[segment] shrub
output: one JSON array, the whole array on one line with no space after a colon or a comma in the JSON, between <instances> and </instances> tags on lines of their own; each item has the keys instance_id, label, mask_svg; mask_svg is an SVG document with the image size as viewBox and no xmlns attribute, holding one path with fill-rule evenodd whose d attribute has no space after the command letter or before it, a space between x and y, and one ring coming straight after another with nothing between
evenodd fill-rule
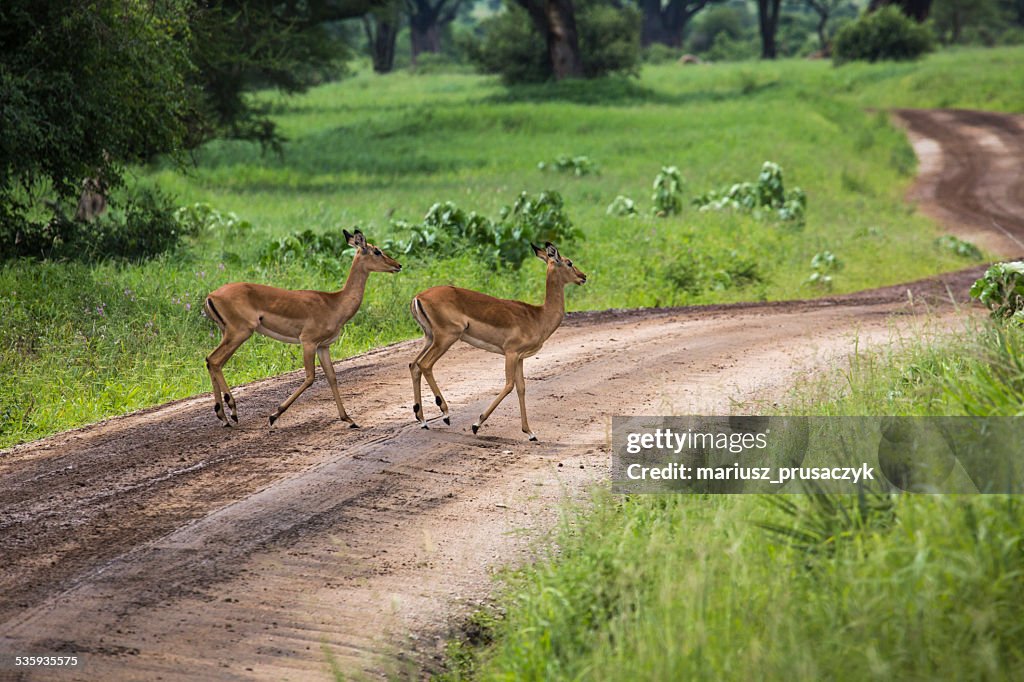
<instances>
[{"instance_id":1,"label":"shrub","mask_svg":"<svg viewBox=\"0 0 1024 682\"><path fill-rule=\"evenodd\" d=\"M797 187L787 192L784 185L782 168L774 162L766 161L763 165L756 183L736 183L726 188L710 191L693 199L692 203L703 211L731 209L754 214L758 218L768 215L774 215L779 220L803 223L806 206L806 195L802 189Z\"/></svg>"},{"instance_id":2,"label":"shrub","mask_svg":"<svg viewBox=\"0 0 1024 682\"><path fill-rule=\"evenodd\" d=\"M832 284L832 277L829 273L834 272L842 268L842 265L838 258L830 251L826 250L818 253L812 258L811 263L812 273L805 282L806 284L823 288L831 288Z\"/></svg>"},{"instance_id":3,"label":"shrub","mask_svg":"<svg viewBox=\"0 0 1024 682\"><path fill-rule=\"evenodd\" d=\"M350 247L343 233L339 231L328 231L317 233L309 229L302 231L296 231L282 237L267 242L261 250L259 258L261 265L281 265L298 262L314 266L324 272L337 276L345 271L346 267L340 256Z\"/></svg>"},{"instance_id":4,"label":"shrub","mask_svg":"<svg viewBox=\"0 0 1024 682\"><path fill-rule=\"evenodd\" d=\"M638 215L635 203L632 199L622 195L618 195L609 205L606 210L606 214L611 215L633 217Z\"/></svg>"},{"instance_id":5,"label":"shrub","mask_svg":"<svg viewBox=\"0 0 1024 682\"><path fill-rule=\"evenodd\" d=\"M952 235L946 235L939 238L935 241L936 246L941 249L948 250L961 257L970 259L979 260L982 258L982 254L978 247L971 243L960 239Z\"/></svg>"},{"instance_id":6,"label":"shrub","mask_svg":"<svg viewBox=\"0 0 1024 682\"><path fill-rule=\"evenodd\" d=\"M252 226L250 222L239 218L234 212L223 213L206 203L198 202L193 204L178 208L174 213L174 218L185 232L192 234L198 234L204 232L221 232L229 234L245 233L251 230Z\"/></svg>"},{"instance_id":7,"label":"shrub","mask_svg":"<svg viewBox=\"0 0 1024 682\"><path fill-rule=\"evenodd\" d=\"M682 55L681 49L670 47L661 43L654 43L643 50L642 58L645 63L652 64L663 64L677 61Z\"/></svg>"},{"instance_id":8,"label":"shrub","mask_svg":"<svg viewBox=\"0 0 1024 682\"><path fill-rule=\"evenodd\" d=\"M73 221L59 212L50 220L43 222L26 221L17 216L9 214L0 215L0 260L21 257L92 262L108 259L144 260L175 248L183 236L196 233L191 226L179 224L174 215L174 208L169 198L159 191L143 189L121 209L114 208L90 222Z\"/></svg>"},{"instance_id":9,"label":"shrub","mask_svg":"<svg viewBox=\"0 0 1024 682\"><path fill-rule=\"evenodd\" d=\"M850 61L909 60L916 59L933 49L933 38L929 29L904 15L897 7L889 6L875 12L865 14L856 21L846 25L836 34L833 44L833 60L836 65Z\"/></svg>"},{"instance_id":10,"label":"shrub","mask_svg":"<svg viewBox=\"0 0 1024 682\"><path fill-rule=\"evenodd\" d=\"M653 185L654 192L652 198L654 205L653 210L657 216L663 217L680 213L682 209L682 179L678 168L674 166L663 167L655 179Z\"/></svg>"},{"instance_id":11,"label":"shrub","mask_svg":"<svg viewBox=\"0 0 1024 682\"><path fill-rule=\"evenodd\" d=\"M543 171L548 170L553 170L565 173L570 173L578 177L591 174L598 174L598 165L588 157L584 155L572 157L565 155L561 155L550 163L542 161L538 163L538 168Z\"/></svg>"},{"instance_id":12,"label":"shrub","mask_svg":"<svg viewBox=\"0 0 1024 682\"><path fill-rule=\"evenodd\" d=\"M971 297L976 298L989 309L991 317L995 319L1009 319L1019 323L1024 323L1024 260L1005 263L997 263L988 268L982 277L973 284L970 290Z\"/></svg>"},{"instance_id":13,"label":"shrub","mask_svg":"<svg viewBox=\"0 0 1024 682\"><path fill-rule=\"evenodd\" d=\"M527 12L514 2L506 2L506 11L480 22L483 39L469 41L464 48L468 58L483 72L499 74L506 84L546 82L553 75L545 40L535 28ZM639 44L640 14L634 7L617 8L602 0L579 0L575 3L577 31L585 76L591 78L618 73L637 74L640 52Z\"/></svg>"},{"instance_id":14,"label":"shrub","mask_svg":"<svg viewBox=\"0 0 1024 682\"><path fill-rule=\"evenodd\" d=\"M474 212L466 212L452 202L436 203L429 209L421 224L395 223L395 227L408 229L412 234L408 240L387 240L384 248L403 254L422 257L429 253L454 254L474 251L484 260L495 266L506 265L517 268L532 254L529 244L551 242L561 245L582 238L582 232L574 226L564 211L562 196L556 191L544 191L535 196L522 192L511 206L502 207L498 222Z\"/></svg>"}]
</instances>

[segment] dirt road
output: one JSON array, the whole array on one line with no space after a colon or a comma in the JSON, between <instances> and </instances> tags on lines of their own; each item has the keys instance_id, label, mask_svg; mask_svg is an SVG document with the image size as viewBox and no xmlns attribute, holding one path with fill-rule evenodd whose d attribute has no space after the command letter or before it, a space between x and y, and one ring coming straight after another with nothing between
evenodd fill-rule
<instances>
[{"instance_id":1,"label":"dirt road","mask_svg":"<svg viewBox=\"0 0 1024 682\"><path fill-rule=\"evenodd\" d=\"M400 344L336 363L347 407L365 428L353 432L337 421L334 402L321 378L270 431L264 417L300 380L297 372L246 386L236 392L243 423L236 431L219 428L207 396L180 401L0 453L0 653L78 653L86 662L79 670L35 675L34 679L329 680L331 662L347 675L418 677L430 664L449 625L487 595L491 570L521 556L557 518L558 504L608 475L608 428L611 414L742 412L781 395L796 376L841 362L853 349L959 324L949 292L962 295L977 270L928 281L817 301L668 310L591 313L572 316L526 368L531 422L542 442L528 443L519 431L516 400L504 402L476 438L468 427L501 385L501 359L467 346L455 347L436 368L454 415L451 428L435 419L427 432L413 422L407 365L419 342ZM975 145L951 122L938 137L946 167L968 157L953 144ZM1020 176L1011 181L1006 211L1017 213L1022 193ZM999 214L1007 229L1024 235L1024 227ZM1010 139L1021 158L1021 134Z\"/></svg>"}]
</instances>

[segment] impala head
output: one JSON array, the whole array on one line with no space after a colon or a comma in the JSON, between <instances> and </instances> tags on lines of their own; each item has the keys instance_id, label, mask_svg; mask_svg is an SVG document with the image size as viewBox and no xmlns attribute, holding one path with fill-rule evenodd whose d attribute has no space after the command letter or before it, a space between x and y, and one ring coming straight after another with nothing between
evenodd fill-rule
<instances>
[{"instance_id":1,"label":"impala head","mask_svg":"<svg viewBox=\"0 0 1024 682\"><path fill-rule=\"evenodd\" d=\"M544 248L531 244L536 256L547 263L549 273L555 273L565 284L572 283L582 286L586 281L588 276L574 266L571 260L562 258L557 249L551 242L546 242Z\"/></svg>"},{"instance_id":2,"label":"impala head","mask_svg":"<svg viewBox=\"0 0 1024 682\"><path fill-rule=\"evenodd\" d=\"M362 232L357 229L353 235L346 230L343 231L349 245L355 248L355 254L354 263L358 262L369 271L398 273L403 268L399 262L383 253L381 249L367 242Z\"/></svg>"}]
</instances>

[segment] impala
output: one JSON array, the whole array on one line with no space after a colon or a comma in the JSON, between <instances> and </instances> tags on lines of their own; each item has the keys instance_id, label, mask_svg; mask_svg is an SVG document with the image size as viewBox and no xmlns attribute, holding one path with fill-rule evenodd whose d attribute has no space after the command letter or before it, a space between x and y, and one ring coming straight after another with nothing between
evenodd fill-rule
<instances>
[{"instance_id":1,"label":"impala","mask_svg":"<svg viewBox=\"0 0 1024 682\"><path fill-rule=\"evenodd\" d=\"M284 289L244 282L226 284L210 294L205 301L205 314L216 323L223 335L221 343L206 359L215 398L214 412L226 427L231 425L224 408L225 401L231 411L230 420L238 421L236 404L221 369L239 347L255 332L286 343L302 345L305 380L278 408L268 419L271 426L314 381L315 358L319 357L320 363L335 398L341 420L349 423L351 428L359 428L343 407L328 347L337 339L344 324L353 317L360 307L370 272L399 272L402 265L368 242L360 230L351 235L346 229L344 234L349 244L355 248L355 255L344 287L336 292Z\"/></svg>"},{"instance_id":2,"label":"impala","mask_svg":"<svg viewBox=\"0 0 1024 682\"><path fill-rule=\"evenodd\" d=\"M449 408L433 376L432 367L456 341L461 340L484 350L504 355L506 383L499 395L471 427L474 434L515 386L519 398L522 429L532 442L538 440L527 423L523 360L537 353L544 343L559 326L565 314L564 286L570 283L581 285L586 282L586 275L573 265L571 260L563 259L555 246L548 242L544 248L531 244L536 256L547 263L546 294L543 305L537 306L518 301L495 298L478 292L449 286L433 287L418 294L411 302L412 314L424 332L426 344L410 366L413 381L414 401L413 412L423 428L428 428L421 405L421 376L425 376L446 424L450 424Z\"/></svg>"}]
</instances>

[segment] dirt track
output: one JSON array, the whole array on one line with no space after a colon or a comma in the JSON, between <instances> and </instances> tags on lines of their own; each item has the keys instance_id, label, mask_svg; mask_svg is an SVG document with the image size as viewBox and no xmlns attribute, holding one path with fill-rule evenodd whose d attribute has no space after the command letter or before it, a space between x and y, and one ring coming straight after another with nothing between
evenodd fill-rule
<instances>
[{"instance_id":1,"label":"dirt track","mask_svg":"<svg viewBox=\"0 0 1024 682\"><path fill-rule=\"evenodd\" d=\"M516 400L506 401L475 438L468 426L501 386L501 359L466 346L456 347L438 365L437 376L453 410L453 426L419 430L412 418L408 363L419 343L400 344L336 363L346 405L365 428L353 432L337 421L333 399L322 379L269 431L263 418L300 380L297 372L238 389L241 429L220 429L206 396L166 405L0 453L0 653L79 653L87 664L61 677L81 679L328 679L328 653L346 674L419 676L449 624L487 594L489 570L523 554L531 539L554 523L559 502L607 476L610 415L742 411L754 401L776 397L801 373L840 361L855 348L958 324L949 292L963 294L977 269L929 281L818 301L668 310L591 313L571 316L539 355L526 362L528 404L541 444L527 443L519 431ZM997 247L1005 256L1024 253L1013 240L1024 236L1024 185L1018 166L1005 167L1001 158L1024 158L1021 119L954 112L901 112L924 156L916 198L930 212L982 230L987 217L1013 236ZM939 146L942 166L932 163Z\"/></svg>"}]
</instances>

